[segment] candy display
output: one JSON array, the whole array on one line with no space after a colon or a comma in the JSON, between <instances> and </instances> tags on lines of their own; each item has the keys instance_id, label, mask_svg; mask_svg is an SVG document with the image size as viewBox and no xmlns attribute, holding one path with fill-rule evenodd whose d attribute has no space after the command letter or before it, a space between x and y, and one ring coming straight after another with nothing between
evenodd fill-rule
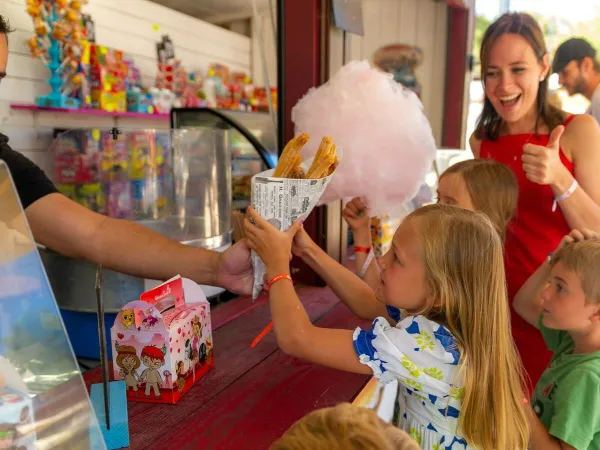
<instances>
[{"instance_id":1,"label":"candy display","mask_svg":"<svg viewBox=\"0 0 600 450\"><path fill-rule=\"evenodd\" d=\"M91 16L82 13L82 8L89 0L26 0L28 14L33 18L35 34L28 42L32 56L41 58L50 70L51 76L49 80L52 90L51 94L37 99L38 105L46 107L91 108L114 112L128 112L167 115L173 107L195 108L204 106L245 111L268 111L267 88L256 88L247 74L243 72L231 72L227 66L219 63L210 64L206 70L186 70L183 61L175 56L175 47L169 36L164 35L156 45L158 69L154 86L143 86L141 74L133 59L119 50L106 47L97 42L95 25ZM272 104L276 108L277 88L271 88Z\"/></svg>"},{"instance_id":2,"label":"candy display","mask_svg":"<svg viewBox=\"0 0 600 450\"><path fill-rule=\"evenodd\" d=\"M292 119L296 128L314 135L331 135L344 154L335 176L320 200L322 205L344 198L365 197L373 216L382 216L414 197L433 164L436 153L436 145L429 122L423 111L423 106L416 94L393 80L393 76L371 67L368 61L353 61L343 67L325 84L308 92L292 109ZM309 143L305 150L305 156L314 155L318 145Z\"/></svg>"},{"instance_id":3,"label":"candy display","mask_svg":"<svg viewBox=\"0 0 600 450\"><path fill-rule=\"evenodd\" d=\"M53 144L54 172L54 180L59 191L71 199L96 212L118 218L139 219L158 219L167 214L172 194L171 154L170 137L169 133L156 133L148 131L126 133L115 139L115 132L94 130L75 130L60 134Z\"/></svg>"},{"instance_id":4,"label":"candy display","mask_svg":"<svg viewBox=\"0 0 600 450\"><path fill-rule=\"evenodd\" d=\"M50 71L50 77L48 81L51 87L51 93L36 100L40 106L71 108L78 108L86 102L87 84L84 56L86 44L81 11L83 5L88 0L27 0L27 12L33 19L35 35L29 39L28 43L32 56L41 58Z\"/></svg>"},{"instance_id":5,"label":"candy display","mask_svg":"<svg viewBox=\"0 0 600 450\"><path fill-rule=\"evenodd\" d=\"M127 110L126 87L126 81L128 73L128 68L124 60L123 52L93 43L90 48L90 75L91 97L93 107L111 112L124 112Z\"/></svg>"}]
</instances>

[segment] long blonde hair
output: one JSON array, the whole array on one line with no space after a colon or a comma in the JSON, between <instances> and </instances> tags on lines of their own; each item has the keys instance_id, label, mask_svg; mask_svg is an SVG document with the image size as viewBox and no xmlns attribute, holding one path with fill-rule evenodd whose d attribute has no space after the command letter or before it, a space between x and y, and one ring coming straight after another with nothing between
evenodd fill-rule
<instances>
[{"instance_id":1,"label":"long blonde hair","mask_svg":"<svg viewBox=\"0 0 600 450\"><path fill-rule=\"evenodd\" d=\"M346 403L342 403L337 406L318 410L307 415L290 427L283 436L271 446L269 450L420 450L418 444L404 432L393 425L385 422L379 418L375 411Z\"/></svg>"},{"instance_id":2,"label":"long blonde hair","mask_svg":"<svg viewBox=\"0 0 600 450\"><path fill-rule=\"evenodd\" d=\"M410 214L406 220L411 222L420 239L427 282L435 302L422 314L447 326L456 339L461 353L462 377L465 390L459 421L459 431L471 445L482 450L522 450L528 447L529 429L526 413L522 403L524 382L522 369L512 337L501 240L487 216L482 213L464 210L453 206L439 205L424 206Z\"/></svg>"},{"instance_id":3,"label":"long blonde hair","mask_svg":"<svg viewBox=\"0 0 600 450\"><path fill-rule=\"evenodd\" d=\"M485 159L472 159L457 163L451 166L441 175L440 179L449 174L460 174L464 180L475 209L487 215L491 221L494 227L503 240L505 239L506 229L514 215L517 207L519 189L517 179L509 167L496 161Z\"/></svg>"}]
</instances>

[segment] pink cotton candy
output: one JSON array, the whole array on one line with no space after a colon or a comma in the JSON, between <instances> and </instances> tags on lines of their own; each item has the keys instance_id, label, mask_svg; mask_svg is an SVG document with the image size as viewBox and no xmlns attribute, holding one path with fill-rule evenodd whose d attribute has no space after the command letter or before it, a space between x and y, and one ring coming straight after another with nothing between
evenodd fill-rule
<instances>
[{"instance_id":1,"label":"pink cotton candy","mask_svg":"<svg viewBox=\"0 0 600 450\"><path fill-rule=\"evenodd\" d=\"M365 197L372 215L385 214L414 197L432 166L436 152L436 147L429 122L423 112L422 103L416 95L393 80L392 76L371 67L367 61L354 61L341 68L335 76L322 86L310 89L307 93L292 109L292 118L297 133L306 132L312 136L302 153L305 159L313 157L323 136L331 136L336 146L344 152L341 161L328 187L318 203L325 204L344 198Z\"/></svg>"}]
</instances>

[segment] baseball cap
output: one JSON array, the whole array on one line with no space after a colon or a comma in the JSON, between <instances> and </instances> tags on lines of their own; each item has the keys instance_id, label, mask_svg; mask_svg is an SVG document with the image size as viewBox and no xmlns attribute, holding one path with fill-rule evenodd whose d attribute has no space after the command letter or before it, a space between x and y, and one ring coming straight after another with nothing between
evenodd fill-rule
<instances>
[{"instance_id":1,"label":"baseball cap","mask_svg":"<svg viewBox=\"0 0 600 450\"><path fill-rule=\"evenodd\" d=\"M592 47L590 43L584 39L580 38L571 38L560 45L556 51L552 67L553 72L557 73L563 70L567 64L574 60L577 61L581 61L586 57L595 58L596 54L596 50Z\"/></svg>"}]
</instances>

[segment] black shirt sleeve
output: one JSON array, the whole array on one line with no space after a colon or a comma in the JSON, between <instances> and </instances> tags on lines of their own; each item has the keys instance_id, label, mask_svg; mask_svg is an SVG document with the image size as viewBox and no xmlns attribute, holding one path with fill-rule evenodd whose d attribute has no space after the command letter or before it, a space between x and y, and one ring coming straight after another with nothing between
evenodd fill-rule
<instances>
[{"instance_id":1,"label":"black shirt sleeve","mask_svg":"<svg viewBox=\"0 0 600 450\"><path fill-rule=\"evenodd\" d=\"M58 192L56 188L41 169L29 159L20 153L12 150L8 144L8 137L0 133L0 159L6 163L12 175L19 196L24 209L39 199L49 194Z\"/></svg>"}]
</instances>

